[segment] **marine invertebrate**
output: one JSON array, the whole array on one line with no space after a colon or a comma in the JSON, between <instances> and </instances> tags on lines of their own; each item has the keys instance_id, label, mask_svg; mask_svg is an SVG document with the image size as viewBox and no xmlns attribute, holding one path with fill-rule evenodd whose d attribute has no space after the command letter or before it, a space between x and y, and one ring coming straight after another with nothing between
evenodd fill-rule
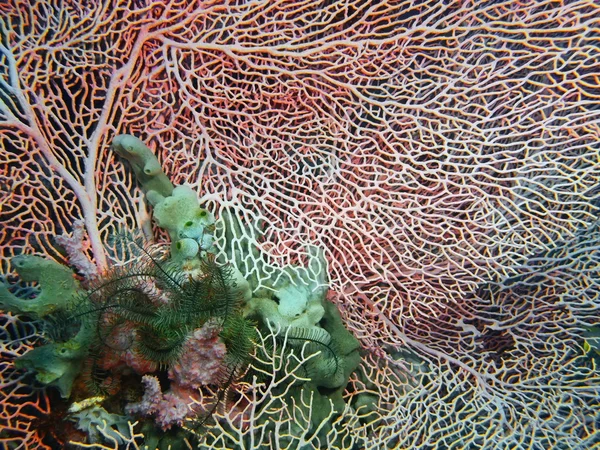
<instances>
[{"instance_id":1,"label":"marine invertebrate","mask_svg":"<svg viewBox=\"0 0 600 450\"><path fill-rule=\"evenodd\" d=\"M188 418L196 416L197 412L193 408L188 406L194 397L195 392L191 390L182 390L178 385L175 389L171 388L168 392L164 393L161 388L159 380L155 377L146 375L141 379L145 387L145 391L141 401L127 406L126 410L129 415L136 415L141 414L145 416L156 415L156 423L164 430L168 430L174 425L182 426Z\"/></svg>"},{"instance_id":2,"label":"marine invertebrate","mask_svg":"<svg viewBox=\"0 0 600 450\"><path fill-rule=\"evenodd\" d=\"M191 393L205 384L217 385L221 391L228 388L243 367L250 360L253 347L254 325L242 316L239 302L241 298L229 280L227 268L216 264L213 256L207 255L200 263L200 272L193 277L179 269L176 263L160 260L156 253L141 247L136 247L143 253L137 264L115 269L93 282L88 282L85 291L77 285L60 286L69 289L68 301L46 319L49 327L61 327L65 332L51 330L58 339L34 348L15 360L15 368L34 372L37 380L46 385L56 386L65 399L70 397L73 384L81 374L89 391L80 389L74 399L79 400L90 395L114 396L120 389L114 390L116 381L122 384L128 369L155 371L159 368L174 365L172 375L173 381L170 390L156 405L157 419L166 428L191 416L198 422L198 412L184 408L182 414L171 420L167 410L177 398L181 407L185 407L186 399L183 393L175 394L181 390ZM182 371L181 362L176 364L187 344L193 341L198 342L200 328L216 326L217 336L212 345L223 351L212 354L209 363L215 365L209 378L193 377L193 366ZM29 302L37 306L33 312L42 311L48 315L46 302L54 306L54 297L47 297L53 286L52 269L44 272L49 279L42 284L38 297L30 300L22 300L12 294L9 298L15 308L24 303L23 309L16 312L30 313ZM58 264L38 257L30 257L36 268L54 268L61 274L69 271ZM210 416L219 403L222 393L218 393L211 409L202 411ZM123 356L133 348L134 361ZM17 257L18 268L30 267L20 263L24 258ZM131 407L128 411L132 413L142 409ZM98 433L92 432L90 438L98 437Z\"/></svg>"},{"instance_id":3,"label":"marine invertebrate","mask_svg":"<svg viewBox=\"0 0 600 450\"><path fill-rule=\"evenodd\" d=\"M358 365L357 341L344 327L335 306L324 303L326 290L324 270L325 263L316 253L307 270L317 271L319 281L313 286L305 276L295 277L294 271L279 270L266 285L279 296L282 307L276 315L272 308L257 306L252 289L255 283L228 262L217 263L210 237L215 230L213 215L198 206L197 197L189 187L160 182L167 177L145 146L141 162L131 156L130 140L139 147L144 145L132 136L117 136L114 147L133 159L135 173L141 175L146 196L153 205L157 225L167 230L172 238L171 252L164 253L143 245L126 234L115 238L124 241L122 251L136 253L125 257L130 263L114 268L87 282L84 291L73 280L73 273L56 262L33 256L15 257L15 263L28 282L40 278L40 292L34 299L22 300L5 289L5 300L16 312L25 313L32 311L42 317L52 312L46 325L61 342L51 342L29 351L15 362L15 367L32 371L43 384L57 386L64 398L70 398L72 384L81 375L90 391L76 396L96 395L74 403L70 409L77 412L78 429L92 428L88 434L93 443L103 438L121 443L126 439L122 425L126 417L108 413L101 405L108 397L117 397L132 368L141 376L146 389L141 400L125 407L126 413L153 417L163 430L184 426L195 435L217 409L226 391L254 357L256 326L251 319L256 315L264 326L285 327L285 339L321 354L304 367L307 384L283 389L287 396L315 396L329 400L330 408L344 404L341 394L351 373ZM247 255L232 249L233 239L242 239L239 222L230 233L229 224L220 223L220 244L239 264ZM189 402L207 386L217 387L215 398L200 409ZM145 374L157 372L166 367L171 382L168 391L162 392L159 378ZM101 436L96 430L102 414L119 425ZM322 407L312 427L319 430L324 411ZM58 307L52 294L65 294L69 294ZM232 276L234 269L243 283L239 288ZM303 314L312 319L311 323L297 320ZM152 170L146 170L147 160L154 164ZM211 242L200 252L200 243ZM188 240L194 244L190 253ZM252 367L260 371L260 363ZM163 189L164 196L155 189Z\"/></svg>"},{"instance_id":4,"label":"marine invertebrate","mask_svg":"<svg viewBox=\"0 0 600 450\"><path fill-rule=\"evenodd\" d=\"M13 294L4 283L0 284L0 305L3 309L16 313L24 313L32 319L40 319L65 315L82 291L82 289L70 269L52 260L32 255L15 256L11 261L22 280L28 282L38 282L39 289L31 297L31 292ZM91 332L86 326L76 326L75 335L53 342L33 349L15 359L15 367L36 372L36 379L43 384L56 386L64 398L69 398L74 380L79 374L83 362L87 355Z\"/></svg>"},{"instance_id":5,"label":"marine invertebrate","mask_svg":"<svg viewBox=\"0 0 600 450\"><path fill-rule=\"evenodd\" d=\"M11 259L11 263L14 267L22 281L39 283L40 292L31 300L12 293L4 283L0 284L0 307L5 311L16 313L24 312L36 318L41 318L51 313L65 309L80 292L79 284L75 278L72 270L54 261L34 255L20 255Z\"/></svg>"},{"instance_id":6,"label":"marine invertebrate","mask_svg":"<svg viewBox=\"0 0 600 450\"><path fill-rule=\"evenodd\" d=\"M159 161L151 150L137 137L125 134L114 137L111 147L116 153L126 159L129 163L139 183L142 184L143 189L146 193L151 204L156 205L162 198L171 196L173 193L174 186L163 171Z\"/></svg>"},{"instance_id":7,"label":"marine invertebrate","mask_svg":"<svg viewBox=\"0 0 600 450\"><path fill-rule=\"evenodd\" d=\"M188 183L212 212L232 211L246 223L264 223L262 239L249 234L248 242L261 248L259 263L306 268L308 246L322 248L327 261L331 297L368 353L361 369L374 383L353 376L348 398L358 392L379 399L370 405L370 420L353 422L347 441L362 446L447 447L455 442L487 448L590 446L599 431L591 413L598 394L592 371L582 378L574 365L558 365L552 381L544 377L546 362L561 361L564 348L556 339L547 344L536 337L535 312L544 313L543 328L560 319L575 325L561 333L577 349L597 309L598 279L590 270L568 276L556 269L550 278L559 286L553 301L534 302L533 291L511 308L514 295L493 294L496 307L510 311L499 324L478 294L478 287L514 277L530 257L548 255L557 243L568 241L596 220L599 180L597 95L599 10L596 1L408 1L306 3L279 0L245 3L136 1L90 2L14 2L2 3L0 142L1 212L0 248L6 257L29 252L63 258L51 237L70 230L74 218L83 219L90 244L88 255L100 269L122 260L107 238L119 227L142 229L151 237L148 214L131 174L115 161L108 148L115 133L144 135L175 184ZM3 408L20 412L1 416L6 432L36 442L33 431L24 429L18 393L25 388L9 369L3 379L15 380ZM570 421L558 423L551 418L571 409ZM7 313L5 323L12 328L18 319ZM587 313L572 304L588 304Z\"/></svg>"},{"instance_id":8,"label":"marine invertebrate","mask_svg":"<svg viewBox=\"0 0 600 450\"><path fill-rule=\"evenodd\" d=\"M188 315L166 320L160 308L153 319L157 326L138 335L143 341L146 336L151 344L144 343L140 352L155 361L160 353L148 350L159 347L171 357L174 348L183 349L182 343L170 337L160 345L155 342L164 331L167 322L175 327L173 337L182 328L196 329L194 337L198 334L200 324L204 328L212 326L204 315L200 320L194 317L194 310L209 311L222 329L219 334L226 349L225 354L217 357L216 361L223 360L230 368L221 382L228 389L241 365L248 365L254 346L255 325L248 319L259 318L259 326L284 328L286 339L320 354L305 367L307 384L285 389L286 395L302 397L308 395L331 405L321 407L312 426L319 430L326 410L341 409L344 404L341 394L347 385L349 376L359 364L358 341L345 329L335 306L324 301L327 290L325 269L326 263L318 250L312 248L311 259L306 269L294 267L276 268L260 264L248 271L247 260L260 260L258 250L246 241L240 222L224 211L216 227L212 215L198 205L196 195L186 186L176 186L168 196L161 196L143 184L146 197L154 206L153 215L158 225L166 229L173 240L170 266L187 278L187 284L193 285L189 291L194 293L179 306L179 295L167 295L168 299L162 301L163 305L192 315L194 326L190 326ZM198 388L202 383L194 382L194 386L184 386L191 381L180 378L184 372L180 365L170 368L169 377L176 382L165 396L157 396L158 380L146 378L147 398L131 410L156 414L166 430L174 423L182 425L185 418L194 415L194 411L183 407L187 403L180 398L192 387ZM150 260L160 268L156 282L163 298L173 283L183 291L179 282L159 280L169 269L161 267L152 256ZM199 245L209 234L211 243L215 231L215 250L208 246L199 254ZM213 252L219 250L227 256L218 267ZM197 280L207 280L217 285L206 288L197 286ZM223 388L209 412L213 414L224 393ZM210 309L216 305L227 314L220 323L220 314ZM201 295L216 295L217 302L196 298ZM192 253L186 254L187 240L195 243ZM179 412L163 414L163 408L174 408ZM111 290L115 288L115 283L102 281ZM317 277L316 282L311 282L309 271ZM119 136L114 139L119 146L123 138ZM259 290L258 279L265 288ZM130 295L131 288L126 288L126 296ZM254 364L254 369L260 370L260 364ZM193 365L193 357L185 363ZM158 176L158 170L153 170L153 176ZM104 295L112 300L116 295ZM146 275L145 280L154 278ZM206 261L214 266L208 267Z\"/></svg>"}]
</instances>

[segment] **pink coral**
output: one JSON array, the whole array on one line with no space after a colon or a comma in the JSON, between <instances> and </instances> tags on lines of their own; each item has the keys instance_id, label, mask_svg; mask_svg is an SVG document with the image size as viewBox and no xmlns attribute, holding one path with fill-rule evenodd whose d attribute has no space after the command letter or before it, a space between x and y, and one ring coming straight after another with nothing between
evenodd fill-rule
<instances>
[{"instance_id":1,"label":"pink coral","mask_svg":"<svg viewBox=\"0 0 600 450\"><path fill-rule=\"evenodd\" d=\"M101 363L102 368L106 370L113 370L126 366L134 369L136 373L141 374L152 373L158 369L158 364L143 357L136 349L134 344L136 337L136 330L132 324L124 324L105 339L107 344Z\"/></svg>"},{"instance_id":2,"label":"pink coral","mask_svg":"<svg viewBox=\"0 0 600 450\"><path fill-rule=\"evenodd\" d=\"M225 354L227 350L224 344L219 337L219 327L213 324L206 324L201 328L195 330L187 340L184 345L182 355L169 369L169 378L178 385L185 388L196 389L209 384L219 384L219 376Z\"/></svg>"},{"instance_id":3,"label":"pink coral","mask_svg":"<svg viewBox=\"0 0 600 450\"><path fill-rule=\"evenodd\" d=\"M146 375L141 379L145 387L145 392L141 402L129 405L126 409L129 414L153 415L157 424L166 430L175 425L181 425L184 419L195 416L199 413L199 402L193 402L194 407L188 406L199 394L198 389L209 384L218 384L220 371L227 349L219 337L219 328L216 324L208 323L201 328L197 329L189 336L184 345L181 357L169 367L169 377L172 382L168 391L163 393L158 379L154 376Z\"/></svg>"},{"instance_id":4,"label":"pink coral","mask_svg":"<svg viewBox=\"0 0 600 450\"><path fill-rule=\"evenodd\" d=\"M81 220L75 220L73 223L73 228L71 237L65 234L56 236L56 242L64 249L68 256L69 262L72 267L76 269L86 278L92 278L98 275L98 268L90 260L87 252L90 248L90 243L85 238L85 223Z\"/></svg>"},{"instance_id":5,"label":"pink coral","mask_svg":"<svg viewBox=\"0 0 600 450\"><path fill-rule=\"evenodd\" d=\"M182 425L186 418L195 416L197 413L193 408L188 406L191 402L194 395L193 391L173 385L168 392L163 393L158 378L146 374L142 379L145 388L145 392L141 401L137 403L131 404L126 407L126 412L133 415L138 414L155 417L155 422L164 430L168 430L174 425Z\"/></svg>"},{"instance_id":6,"label":"pink coral","mask_svg":"<svg viewBox=\"0 0 600 450\"><path fill-rule=\"evenodd\" d=\"M62 258L52 239L70 230L75 217L83 219L90 245L86 252L101 271L121 256L108 237L121 227L149 230L148 213L131 173L106 150L115 134L126 132L138 135L157 154L172 181L191 185L218 217L222 206L236 209L243 221L267 224L261 243L267 264L289 265L306 259L306 245L315 245L326 252L330 285L350 327L372 353L362 367L373 383L354 380L356 392L367 392L379 399L370 418L345 429L357 447L445 448L454 445L491 448L591 448L600 431L593 415L600 397L598 371L580 354L582 329L598 319L600 305L598 276L584 269L598 265L572 264L576 271L553 270L541 288L534 277L513 292L484 292L485 282L510 279L533 253L545 260L556 242L568 242L595 221L598 210L600 119L598 108L600 5L596 0L435 0L329 1L260 0L249 2L196 1L0 1L2 40L0 47L0 248L5 256L32 251ZM23 446L34 447L21 394L28 388L3 370L2 425L9 439L27 439ZM412 367L419 385L411 391L394 369L401 363ZM579 255L595 255L593 244Z\"/></svg>"}]
</instances>

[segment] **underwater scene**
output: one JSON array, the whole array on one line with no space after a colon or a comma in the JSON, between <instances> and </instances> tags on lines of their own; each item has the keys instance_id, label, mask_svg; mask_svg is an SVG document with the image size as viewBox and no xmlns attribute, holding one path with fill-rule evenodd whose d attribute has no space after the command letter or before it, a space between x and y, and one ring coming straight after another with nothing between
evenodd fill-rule
<instances>
[{"instance_id":1,"label":"underwater scene","mask_svg":"<svg viewBox=\"0 0 600 450\"><path fill-rule=\"evenodd\" d=\"M594 0L206 0L3 0L0 7L0 449L106 449L224 449L586 450L600 447L600 2Z\"/></svg>"}]
</instances>

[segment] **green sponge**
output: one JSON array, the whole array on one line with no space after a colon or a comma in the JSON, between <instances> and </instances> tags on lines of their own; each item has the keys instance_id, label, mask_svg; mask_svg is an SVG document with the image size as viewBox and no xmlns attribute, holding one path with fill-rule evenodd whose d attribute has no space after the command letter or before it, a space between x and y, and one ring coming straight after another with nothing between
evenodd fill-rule
<instances>
[{"instance_id":1,"label":"green sponge","mask_svg":"<svg viewBox=\"0 0 600 450\"><path fill-rule=\"evenodd\" d=\"M176 186L170 196L163 198L154 205L153 217L157 225L168 232L172 242L172 256L174 260L195 258L200 250L206 250L212 247L213 241L214 216L205 209L200 207L197 194L189 186Z\"/></svg>"},{"instance_id":2,"label":"green sponge","mask_svg":"<svg viewBox=\"0 0 600 450\"><path fill-rule=\"evenodd\" d=\"M134 136L127 134L123 134L115 137L111 147L118 155L128 160L139 182L140 182L148 200L153 206L163 197L171 196L174 186L163 171L159 161L149 148L139 139Z\"/></svg>"},{"instance_id":3,"label":"green sponge","mask_svg":"<svg viewBox=\"0 0 600 450\"><path fill-rule=\"evenodd\" d=\"M115 137L112 144L112 149L119 155L128 160L146 195L146 199L154 208L153 217L157 225L168 232L172 243L171 247L173 262L180 263L187 261L198 261L198 256L205 251L209 251L213 245L213 234L215 219L213 215L205 209L201 208L196 192L187 186L178 186L174 187L163 171L158 160L152 152L140 139L128 134L123 134Z\"/></svg>"},{"instance_id":4,"label":"green sponge","mask_svg":"<svg viewBox=\"0 0 600 450\"><path fill-rule=\"evenodd\" d=\"M0 308L15 313L28 313L38 319L58 310L65 309L79 290L79 285L70 269L52 260L32 255L19 255L11 259L11 263L23 281L32 282L38 282L41 292L38 296L32 299L22 299L12 294L5 285L0 284Z\"/></svg>"},{"instance_id":5,"label":"green sponge","mask_svg":"<svg viewBox=\"0 0 600 450\"><path fill-rule=\"evenodd\" d=\"M76 337L65 343L53 343L32 349L15 361L15 367L37 372L36 373L36 379L43 384L56 386L63 398L69 398L74 381L81 371L81 367L88 353L89 346L91 335L87 329L79 333Z\"/></svg>"},{"instance_id":6,"label":"green sponge","mask_svg":"<svg viewBox=\"0 0 600 450\"><path fill-rule=\"evenodd\" d=\"M32 255L19 255L10 260L23 281L32 282L39 282L40 294L30 299L20 298L11 293L6 286L0 284L0 307L15 313L24 313L36 318L44 318L52 313L67 312L82 291L71 270L55 261ZM33 349L15 360L15 367L36 372L36 379L43 384L56 386L64 399L69 397L75 379L80 373L82 364L86 358L93 333L93 327L83 322L76 336L66 342L54 342Z\"/></svg>"}]
</instances>

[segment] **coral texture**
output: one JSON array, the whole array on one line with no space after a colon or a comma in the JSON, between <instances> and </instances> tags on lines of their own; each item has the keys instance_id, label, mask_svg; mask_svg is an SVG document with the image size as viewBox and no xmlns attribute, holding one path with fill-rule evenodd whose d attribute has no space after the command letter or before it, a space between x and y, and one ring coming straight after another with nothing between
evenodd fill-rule
<instances>
[{"instance_id":1,"label":"coral texture","mask_svg":"<svg viewBox=\"0 0 600 450\"><path fill-rule=\"evenodd\" d=\"M54 237L74 232L83 220L85 245L79 248L101 271L123 258L110 236L126 227L153 236L148 208L130 170L108 148L116 134L137 135L157 156L173 184L189 184L215 218L227 207L244 223L260 224L262 236L250 234L236 244L260 246L261 261L246 261L249 267L306 267L310 248L322 249L328 265L330 298L341 310L346 324L359 339L367 355L346 396L348 410L322 418L332 426L321 434L308 432L309 398L274 404L281 422L276 434L269 434L257 416L271 413L258 405L269 401L269 387L250 380L238 406L208 436L211 448L254 448L274 442L301 442L308 447L446 449L460 444L463 448L591 448L599 442L600 376L596 357L584 350L585 331L600 321L599 243L596 220L600 193L600 112L597 107L600 70L600 7L595 0L433 0L335 1L259 0L254 2L109 0L92 2L37 0L0 2L0 242L2 273L9 271L9 258L27 252L67 261ZM2 398L0 408L1 445L48 448L28 419L51 414L44 392L31 393L11 361L32 347L38 330L7 311L0 317ZM255 290L264 288L257 273Z\"/></svg>"},{"instance_id":2,"label":"coral texture","mask_svg":"<svg viewBox=\"0 0 600 450\"><path fill-rule=\"evenodd\" d=\"M227 350L225 346L218 337L219 327L206 324L202 328L194 330L188 338L183 347L182 356L176 361L173 364L169 371L169 378L176 384L182 387L193 389L198 389L205 385L211 384L218 385L218 379L224 358Z\"/></svg>"},{"instance_id":3,"label":"coral texture","mask_svg":"<svg viewBox=\"0 0 600 450\"><path fill-rule=\"evenodd\" d=\"M145 388L145 392L141 401L127 406L125 411L130 414L155 415L156 423L164 430L168 430L174 425L182 425L186 417L195 416L195 411L187 405L192 403L191 396L193 396L195 391L186 389L179 386L172 386L168 392L164 393L162 392L159 380L153 376L145 375L142 379Z\"/></svg>"}]
</instances>

